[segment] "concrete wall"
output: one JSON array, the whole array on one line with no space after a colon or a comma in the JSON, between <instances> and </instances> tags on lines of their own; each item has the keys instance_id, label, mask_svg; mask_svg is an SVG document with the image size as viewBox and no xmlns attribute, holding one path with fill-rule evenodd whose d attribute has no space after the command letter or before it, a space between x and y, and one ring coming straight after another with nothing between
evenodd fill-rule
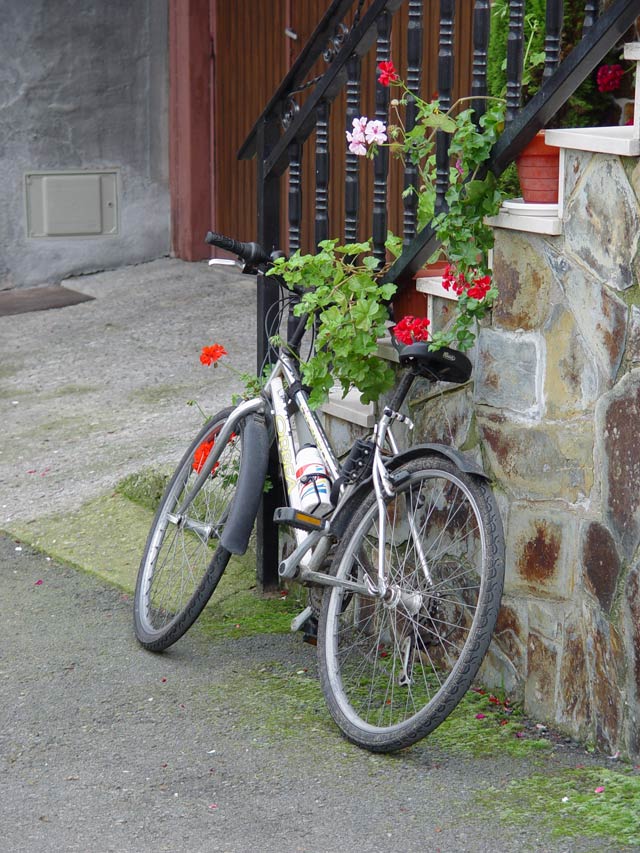
<instances>
[{"instance_id":1,"label":"concrete wall","mask_svg":"<svg viewBox=\"0 0 640 853\"><path fill-rule=\"evenodd\" d=\"M85 0L0 0L0 199L0 289L55 282L69 275L120 266L166 255L170 248L168 175L168 0L111 0L107 4ZM120 218L117 235L94 237L28 237L25 207L25 173L35 171L101 170L117 169Z\"/></svg>"}]
</instances>

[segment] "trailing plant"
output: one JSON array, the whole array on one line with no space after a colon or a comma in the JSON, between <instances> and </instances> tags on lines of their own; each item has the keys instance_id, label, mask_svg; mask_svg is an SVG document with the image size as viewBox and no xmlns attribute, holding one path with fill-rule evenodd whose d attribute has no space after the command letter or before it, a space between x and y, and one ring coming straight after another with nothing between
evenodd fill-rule
<instances>
[{"instance_id":1,"label":"trailing plant","mask_svg":"<svg viewBox=\"0 0 640 853\"><path fill-rule=\"evenodd\" d=\"M392 100L393 122L387 126L383 121L356 117L347 136L350 152L373 159L383 145L395 156L417 167L418 183L404 192L417 194L419 228L431 223L442 246L431 260L443 254L449 264L442 285L457 294L457 314L449 328L435 332L428 340L432 348L451 346L467 351L475 342L475 322L485 316L498 293L492 286L487 254L493 243L493 232L484 219L498 212L502 198L493 175L486 168L490 153L504 125L504 100L487 97L485 114L478 118L468 106L469 99L461 99L445 112L437 101L426 102L409 91L389 61L379 64L379 84L398 88L401 96ZM384 279L389 266L382 266L371 251L371 241L340 246L336 239L322 242L316 255L296 252L289 258L276 260L270 274L279 276L288 287L301 286L307 289L295 310L298 315L308 314L308 328L316 329L315 354L302 368L303 380L312 388L311 401L315 406L324 400L336 380L345 393L355 385L366 403L375 400L392 386L394 374L387 363L377 358L377 339L386 332L387 306L397 287ZM436 151L438 130L447 135L450 161L449 184L442 206L438 207ZM423 323L416 338L414 318L408 318L408 325L397 324L401 334L412 334L411 340L425 340L429 334ZM417 117L413 127L407 127L404 114L410 98L416 105ZM391 256L400 254L402 239L390 235L386 245Z\"/></svg>"},{"instance_id":2,"label":"trailing plant","mask_svg":"<svg viewBox=\"0 0 640 853\"><path fill-rule=\"evenodd\" d=\"M340 246L336 239L320 242L318 253L302 255L299 251L287 259L279 257L267 275L279 275L288 287L301 285L308 289L294 310L296 315L308 314L307 328L312 329L316 323L315 354L301 366L303 381L311 387L310 404L316 406L323 402L335 381L340 383L345 393L354 385L359 389L364 402L372 402L393 385L393 372L387 363L375 357L378 338L385 334L388 315L386 305L396 291L396 284L382 282L386 267L380 270L378 261L371 253L371 241ZM390 250L397 247L392 237L388 244Z\"/></svg>"}]
</instances>

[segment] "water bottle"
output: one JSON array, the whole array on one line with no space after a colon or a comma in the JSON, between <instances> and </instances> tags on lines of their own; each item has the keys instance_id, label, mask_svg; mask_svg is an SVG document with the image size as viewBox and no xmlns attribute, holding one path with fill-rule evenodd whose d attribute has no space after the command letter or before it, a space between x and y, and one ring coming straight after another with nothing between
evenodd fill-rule
<instances>
[{"instance_id":1,"label":"water bottle","mask_svg":"<svg viewBox=\"0 0 640 853\"><path fill-rule=\"evenodd\" d=\"M331 484L321 457L316 447L312 445L305 445L298 452L296 459L296 479L298 486L299 507L304 511L320 516L324 515L332 509L330 498Z\"/></svg>"}]
</instances>

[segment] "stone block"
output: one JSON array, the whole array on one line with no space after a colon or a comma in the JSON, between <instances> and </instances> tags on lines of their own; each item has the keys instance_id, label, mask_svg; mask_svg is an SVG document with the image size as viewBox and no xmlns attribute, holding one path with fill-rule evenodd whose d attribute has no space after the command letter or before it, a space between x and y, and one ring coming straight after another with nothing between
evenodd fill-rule
<instances>
[{"instance_id":1,"label":"stone block","mask_svg":"<svg viewBox=\"0 0 640 853\"><path fill-rule=\"evenodd\" d=\"M492 311L492 321L494 326L510 331L539 329L546 317L552 280L551 272L546 264L542 263L540 254L532 244L528 235L497 229L495 233L495 242L493 260L493 278L500 294Z\"/></svg>"},{"instance_id":2,"label":"stone block","mask_svg":"<svg viewBox=\"0 0 640 853\"><path fill-rule=\"evenodd\" d=\"M595 521L586 524L582 534L581 555L585 583L590 592L594 595L601 607L606 613L610 613L622 564L616 548L616 544L609 530L601 524Z\"/></svg>"},{"instance_id":3,"label":"stone block","mask_svg":"<svg viewBox=\"0 0 640 853\"><path fill-rule=\"evenodd\" d=\"M577 185L581 182L583 175L588 168L593 157L593 153L579 151L574 149L565 149L564 153L565 159L564 192L566 201L570 200Z\"/></svg>"},{"instance_id":4,"label":"stone block","mask_svg":"<svg viewBox=\"0 0 640 853\"><path fill-rule=\"evenodd\" d=\"M535 631L530 631L528 639L527 658L527 677L525 685L525 709L528 714L543 719L552 719L555 715L557 672L559 652L558 644L549 640Z\"/></svg>"},{"instance_id":5,"label":"stone block","mask_svg":"<svg viewBox=\"0 0 640 853\"><path fill-rule=\"evenodd\" d=\"M627 687L627 706L629 710L629 719L627 723L627 747L632 754L640 756L640 707L639 703L640 697L640 569L636 566L628 574L625 585L623 604L623 621L625 641L625 657L628 662Z\"/></svg>"},{"instance_id":6,"label":"stone block","mask_svg":"<svg viewBox=\"0 0 640 853\"><path fill-rule=\"evenodd\" d=\"M457 447L461 447L468 443L473 421L473 386L469 385L453 388L441 382L438 386L429 388L421 387L409 398L408 412L415 426L411 439L412 444L423 442L440 442Z\"/></svg>"},{"instance_id":7,"label":"stone block","mask_svg":"<svg viewBox=\"0 0 640 853\"><path fill-rule=\"evenodd\" d=\"M588 166L582 170L565 205L564 220L564 229L566 252L576 260L577 264L588 267L601 282L617 290L625 290L634 284L631 260L637 253L640 230L637 200L618 156L599 155L591 158ZM612 199L615 199L615 216L612 216Z\"/></svg>"},{"instance_id":8,"label":"stone block","mask_svg":"<svg viewBox=\"0 0 640 853\"><path fill-rule=\"evenodd\" d=\"M614 381L623 356L626 339L628 309L625 303L604 285L606 280L585 269L580 260L557 254L545 244L546 259L561 290L564 305L573 315L585 346L608 384Z\"/></svg>"},{"instance_id":9,"label":"stone block","mask_svg":"<svg viewBox=\"0 0 640 853\"><path fill-rule=\"evenodd\" d=\"M547 357L545 361L544 394L545 413L548 418L554 420L573 416L582 413L593 405L597 397L599 382L598 373L593 360L572 314L561 305L556 305L544 329Z\"/></svg>"},{"instance_id":10,"label":"stone block","mask_svg":"<svg viewBox=\"0 0 640 853\"><path fill-rule=\"evenodd\" d=\"M614 628L595 608L584 607L584 619L586 638L586 657L596 742L599 747L608 751L613 751L617 748L619 741L624 703L621 687L625 680L620 677L620 668L622 664L622 644Z\"/></svg>"},{"instance_id":11,"label":"stone block","mask_svg":"<svg viewBox=\"0 0 640 853\"><path fill-rule=\"evenodd\" d=\"M625 596L624 600L629 634L628 643L630 653L629 657L632 662L633 693L640 698L640 570L636 566L628 575L625 586Z\"/></svg>"},{"instance_id":12,"label":"stone block","mask_svg":"<svg viewBox=\"0 0 640 853\"><path fill-rule=\"evenodd\" d=\"M558 500L571 504L584 500L590 493L593 483L593 422L587 418L559 423L534 425L515 422L480 407L477 420L479 431L490 466L502 488L515 499L532 500Z\"/></svg>"},{"instance_id":13,"label":"stone block","mask_svg":"<svg viewBox=\"0 0 640 853\"><path fill-rule=\"evenodd\" d=\"M494 631L494 639L501 649L512 663L522 679L526 670L526 657L528 626L527 611L526 604L519 602L512 596L506 595L503 598Z\"/></svg>"},{"instance_id":14,"label":"stone block","mask_svg":"<svg viewBox=\"0 0 640 853\"><path fill-rule=\"evenodd\" d=\"M640 308L634 305L630 307L629 328L629 332L627 342L626 357L632 365L640 363Z\"/></svg>"},{"instance_id":15,"label":"stone block","mask_svg":"<svg viewBox=\"0 0 640 853\"><path fill-rule=\"evenodd\" d=\"M584 629L579 614L572 614L565 620L559 675L558 703L555 719L557 723L569 727L573 733L585 738L589 736L592 719L591 702L587 669Z\"/></svg>"},{"instance_id":16,"label":"stone block","mask_svg":"<svg viewBox=\"0 0 640 853\"><path fill-rule=\"evenodd\" d=\"M507 409L527 418L539 419L541 412L541 379L544 361L544 344L541 335L532 333L515 333L483 328L480 332L478 340L478 357L475 376L475 395L477 401L496 408Z\"/></svg>"},{"instance_id":17,"label":"stone block","mask_svg":"<svg viewBox=\"0 0 640 853\"><path fill-rule=\"evenodd\" d=\"M574 592L576 577L576 555L575 550L577 521L574 515L558 508L557 504L539 503L531 506L519 504L513 507L510 516L506 548L506 562L508 567L507 589L514 591L520 590L533 592L536 596L549 596L557 598L570 598Z\"/></svg>"},{"instance_id":18,"label":"stone block","mask_svg":"<svg viewBox=\"0 0 640 853\"><path fill-rule=\"evenodd\" d=\"M638 440L638 425L640 421L640 369L634 369L623 377L613 390L601 398L596 409L596 463L602 478L602 495L604 515L609 528L620 542L622 559L630 560L640 542L640 446Z\"/></svg>"}]
</instances>

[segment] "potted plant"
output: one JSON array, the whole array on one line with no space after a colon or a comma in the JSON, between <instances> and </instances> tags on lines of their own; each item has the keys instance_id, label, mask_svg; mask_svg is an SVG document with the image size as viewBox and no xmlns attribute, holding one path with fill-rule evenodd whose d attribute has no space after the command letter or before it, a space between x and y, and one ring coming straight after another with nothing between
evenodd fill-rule
<instances>
[{"instance_id":1,"label":"potted plant","mask_svg":"<svg viewBox=\"0 0 640 853\"><path fill-rule=\"evenodd\" d=\"M504 123L504 101L488 97L486 111L477 121L465 98L444 112L437 101L425 102L409 92L390 62L380 64L379 84L399 88L400 97L392 100L393 121L388 124L363 117L355 119L346 139L352 152L373 159L382 145L388 146L392 154L417 166L418 186L404 191L417 193L419 228L431 222L442 247L429 261L446 260L442 286L457 293L455 317L449 327L428 336L432 348L450 346L466 351L475 343L475 322L486 314L497 294L491 280L487 254L493 243L493 232L484 219L497 213L502 198L493 175L484 168ZM346 393L353 385L359 389L364 403L375 400L393 384L393 373L388 364L376 358L377 339L384 334L388 303L396 291L396 285L384 281L385 271L371 253L371 241L341 246L336 239L322 242L316 255L302 255L297 251L288 259L278 259L270 273L281 276L287 285L310 285L296 310L298 314L309 313L317 317L315 354L303 368L303 380L312 387L312 403L322 403L335 379ZM446 210L436 213L436 132L440 130L449 135L450 183L446 195ZM402 333L426 339L426 323L417 324L400 316L394 318ZM407 128L402 116L409 97L415 100L418 115L413 128ZM398 256L402 247L401 239L390 235L386 246L391 257Z\"/></svg>"},{"instance_id":2,"label":"potted plant","mask_svg":"<svg viewBox=\"0 0 640 853\"><path fill-rule=\"evenodd\" d=\"M515 168L507 170L500 182L506 196L521 196L526 203L557 203L559 183L559 148L545 144L545 130L538 133L516 161ZM588 127L615 124L619 117L619 110L605 87L617 81L619 65L612 66L604 65L581 85L549 124L549 128ZM546 0L529 0L523 23L524 31L524 50L521 92L522 101L526 103L538 90L542 82L545 58L544 43L546 12ZM488 89L492 95L503 97L506 90L506 53L509 24L509 0L493 0L487 68ZM584 5L570 3L565 6L562 31L561 60L581 41L584 18ZM608 68L614 68L613 72L607 75Z\"/></svg>"}]
</instances>

